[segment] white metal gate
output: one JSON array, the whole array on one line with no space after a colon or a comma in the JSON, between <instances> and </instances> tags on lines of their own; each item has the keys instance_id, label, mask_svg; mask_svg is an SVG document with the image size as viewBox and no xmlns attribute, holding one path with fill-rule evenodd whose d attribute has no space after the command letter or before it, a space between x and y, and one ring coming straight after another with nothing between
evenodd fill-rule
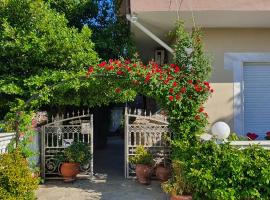
<instances>
[{"instance_id":1,"label":"white metal gate","mask_svg":"<svg viewBox=\"0 0 270 200\"><path fill-rule=\"evenodd\" d=\"M79 111L75 114L74 111L71 115L67 114L66 116L62 115L58 115L52 118L51 122L46 124L47 125L42 126L41 145L41 174L42 178L47 179L56 179L61 178L60 173L60 169L61 163L57 162L56 155L67 147L74 141L79 141L84 142L88 144L93 156L93 115L89 113L89 109L85 114L84 110L81 115ZM93 173L93 159L91 159L87 165L80 166L81 174L87 176L92 177Z\"/></svg>"},{"instance_id":2,"label":"white metal gate","mask_svg":"<svg viewBox=\"0 0 270 200\"><path fill-rule=\"evenodd\" d=\"M170 152L170 148L168 142L166 138L170 136L170 131L168 126L169 124L167 120L166 116L157 114L152 116L150 112L148 116L145 111L139 110L127 110L126 108L125 113L125 178L132 178L135 174L135 166L130 163L130 158L135 155L135 150L137 146L142 145L152 153L155 159L164 159L166 156L168 159Z\"/></svg>"}]
</instances>

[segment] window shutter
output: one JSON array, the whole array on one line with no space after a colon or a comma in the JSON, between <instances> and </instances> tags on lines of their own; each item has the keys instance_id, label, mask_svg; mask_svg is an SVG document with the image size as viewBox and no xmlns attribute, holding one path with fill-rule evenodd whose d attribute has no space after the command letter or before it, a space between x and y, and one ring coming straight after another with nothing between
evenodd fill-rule
<instances>
[{"instance_id":1,"label":"window shutter","mask_svg":"<svg viewBox=\"0 0 270 200\"><path fill-rule=\"evenodd\" d=\"M264 139L266 132L270 131L270 64L268 63L263 64L263 63L258 64L254 63L255 64L244 64L244 68L243 73L244 83L243 87L244 91L244 134L251 132L258 134L260 139Z\"/></svg>"}]
</instances>

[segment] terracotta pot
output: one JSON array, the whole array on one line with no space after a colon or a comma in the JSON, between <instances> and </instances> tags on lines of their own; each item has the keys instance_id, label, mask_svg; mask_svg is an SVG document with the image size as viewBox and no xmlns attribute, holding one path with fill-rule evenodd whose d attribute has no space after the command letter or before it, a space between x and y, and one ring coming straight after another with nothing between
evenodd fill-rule
<instances>
[{"instance_id":1,"label":"terracotta pot","mask_svg":"<svg viewBox=\"0 0 270 200\"><path fill-rule=\"evenodd\" d=\"M150 184L150 178L152 170L150 166L141 164L137 164L136 167L135 171L139 182L143 184Z\"/></svg>"},{"instance_id":2,"label":"terracotta pot","mask_svg":"<svg viewBox=\"0 0 270 200\"><path fill-rule=\"evenodd\" d=\"M71 182L75 180L76 179L76 175L79 174L79 170L80 164L78 163L63 163L61 166L60 170L62 175L64 179L64 182Z\"/></svg>"},{"instance_id":3,"label":"terracotta pot","mask_svg":"<svg viewBox=\"0 0 270 200\"><path fill-rule=\"evenodd\" d=\"M192 200L192 196L190 195L172 195L170 198L170 200Z\"/></svg>"},{"instance_id":4,"label":"terracotta pot","mask_svg":"<svg viewBox=\"0 0 270 200\"><path fill-rule=\"evenodd\" d=\"M162 182L164 182L168 180L170 175L170 169L161 165L159 166L157 166L156 171L156 177Z\"/></svg>"}]
</instances>

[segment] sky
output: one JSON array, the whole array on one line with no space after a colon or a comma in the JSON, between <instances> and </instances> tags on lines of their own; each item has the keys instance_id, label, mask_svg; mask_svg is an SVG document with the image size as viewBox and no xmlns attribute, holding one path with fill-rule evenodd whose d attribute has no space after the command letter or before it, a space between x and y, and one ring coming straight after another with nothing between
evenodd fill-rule
<instances>
[{"instance_id":1,"label":"sky","mask_svg":"<svg viewBox=\"0 0 270 200\"><path fill-rule=\"evenodd\" d=\"M114 5L113 0L98 0L98 13L97 17L94 18L89 20L88 23L97 27L103 27L107 25L105 24L111 23L116 21L116 16L114 12Z\"/></svg>"}]
</instances>

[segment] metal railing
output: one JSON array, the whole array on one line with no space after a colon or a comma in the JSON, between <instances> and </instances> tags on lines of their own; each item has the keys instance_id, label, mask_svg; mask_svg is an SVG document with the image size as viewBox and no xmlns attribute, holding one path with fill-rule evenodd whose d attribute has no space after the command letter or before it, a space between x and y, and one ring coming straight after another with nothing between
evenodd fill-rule
<instances>
[{"instance_id":1,"label":"metal railing","mask_svg":"<svg viewBox=\"0 0 270 200\"><path fill-rule=\"evenodd\" d=\"M265 149L270 150L270 140L258 140L254 141L230 141L230 145L238 147L240 147L240 149L246 148L253 145L258 145Z\"/></svg>"}]
</instances>

